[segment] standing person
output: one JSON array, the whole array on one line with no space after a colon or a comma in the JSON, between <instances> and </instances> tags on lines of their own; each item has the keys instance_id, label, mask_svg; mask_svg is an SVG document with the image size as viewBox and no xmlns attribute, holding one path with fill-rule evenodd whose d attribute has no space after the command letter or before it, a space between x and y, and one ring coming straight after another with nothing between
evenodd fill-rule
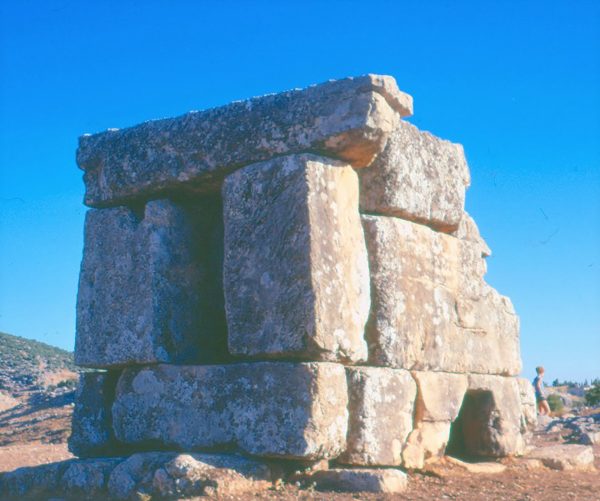
<instances>
[{"instance_id":1,"label":"standing person","mask_svg":"<svg viewBox=\"0 0 600 501\"><path fill-rule=\"evenodd\" d=\"M550 409L545 393L543 385L544 368L541 366L537 366L536 371L537 375L533 381L533 384L535 391L536 400L538 408L538 413L542 415L550 415Z\"/></svg>"}]
</instances>

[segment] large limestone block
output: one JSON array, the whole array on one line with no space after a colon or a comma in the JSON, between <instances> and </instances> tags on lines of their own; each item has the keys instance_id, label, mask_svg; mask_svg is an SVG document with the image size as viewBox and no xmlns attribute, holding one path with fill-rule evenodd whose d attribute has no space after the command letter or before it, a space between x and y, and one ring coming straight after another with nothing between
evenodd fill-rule
<instances>
[{"instance_id":1,"label":"large limestone block","mask_svg":"<svg viewBox=\"0 0 600 501\"><path fill-rule=\"evenodd\" d=\"M332 81L304 89L255 98L200 112L192 112L180 117L151 121L123 130L112 129L105 132L80 138L77 159L79 167L85 171L84 178L86 186L85 203L92 206L105 206L118 204L127 199L146 197L182 188L208 190L217 188L224 176L239 167L287 154L318 150L328 156L345 160L357 167L368 166L384 146L399 117L412 114L412 98L399 91L393 77L367 75L361 77Z\"/></svg>"},{"instance_id":2,"label":"large limestone block","mask_svg":"<svg viewBox=\"0 0 600 501\"><path fill-rule=\"evenodd\" d=\"M460 222L457 228L451 235L455 236L460 239L475 243L479 248L483 257L487 257L491 256L492 252L480 233L477 225L473 218L466 212L464 212L460 220Z\"/></svg>"},{"instance_id":3,"label":"large limestone block","mask_svg":"<svg viewBox=\"0 0 600 501\"><path fill-rule=\"evenodd\" d=\"M399 121L391 135L383 152L377 158L371 167L360 171L361 189L361 211L371 213L395 216L429 225L441 231L451 232L457 229L463 214L466 187L470 185L470 175L462 146L438 138L427 132L422 132L410 123Z\"/></svg>"},{"instance_id":4,"label":"large limestone block","mask_svg":"<svg viewBox=\"0 0 600 501\"><path fill-rule=\"evenodd\" d=\"M445 373L413 371L412 373L417 385L417 398L415 416L416 422L425 421L452 421L457 417L466 391L468 386L468 379L466 375Z\"/></svg>"},{"instance_id":5,"label":"large limestone block","mask_svg":"<svg viewBox=\"0 0 600 501\"><path fill-rule=\"evenodd\" d=\"M199 366L183 366L161 365L139 369L126 369L119 380L113 412L113 424L116 436L124 443L139 445L150 443L160 446L188 450L236 445L248 453L261 456L313 459L336 457L344 450L347 430L347 386L344 368L340 365L328 363L257 362L227 365Z\"/></svg>"},{"instance_id":6,"label":"large limestone block","mask_svg":"<svg viewBox=\"0 0 600 501\"><path fill-rule=\"evenodd\" d=\"M416 385L408 371L385 368L363 367L346 368L349 392L349 426L346 450L337 462L354 465L376 465L389 466L400 465L402 461L401 452L413 425L413 415L416 392Z\"/></svg>"},{"instance_id":7,"label":"large limestone block","mask_svg":"<svg viewBox=\"0 0 600 501\"><path fill-rule=\"evenodd\" d=\"M536 448L527 456L531 458L541 460L544 465L549 468L562 471L571 470L593 471L595 469L594 464L594 451L592 447L583 445L569 444L561 444L552 446Z\"/></svg>"},{"instance_id":8,"label":"large limestone block","mask_svg":"<svg viewBox=\"0 0 600 501\"><path fill-rule=\"evenodd\" d=\"M508 299L501 296L484 282L485 265L480 248L471 242L434 231L422 225L392 217L363 215L362 219L369 257L372 308L366 331L370 350L370 358L374 364L414 370L465 373L517 374L521 368L519 347L518 320Z\"/></svg>"},{"instance_id":9,"label":"large limestone block","mask_svg":"<svg viewBox=\"0 0 600 501\"><path fill-rule=\"evenodd\" d=\"M77 331L75 347L75 360L78 365L102 368L132 364L175 362L219 361L226 349L226 339L221 276L215 270L219 265L222 246L222 217L220 204L212 198L189 205L184 205L166 200L156 200L147 203L142 213L123 207L88 211L86 218L84 255L81 269L77 308Z\"/></svg>"},{"instance_id":10,"label":"large limestone block","mask_svg":"<svg viewBox=\"0 0 600 501\"><path fill-rule=\"evenodd\" d=\"M521 431L525 433L534 431L537 425L537 406L535 396L535 392L532 384L528 379L522 378L518 378L516 379L519 389L522 415L521 422Z\"/></svg>"},{"instance_id":11,"label":"large limestone block","mask_svg":"<svg viewBox=\"0 0 600 501\"><path fill-rule=\"evenodd\" d=\"M526 445L521 429L522 415L520 390L517 378L509 377L482 375L469 375L469 385L466 400L475 404L470 406L463 404L463 408L468 412L461 411L463 423L465 448L470 455L478 456L499 457L510 455L520 455L524 453ZM482 420L482 416L486 416L486 420Z\"/></svg>"},{"instance_id":12,"label":"large limestone block","mask_svg":"<svg viewBox=\"0 0 600 501\"><path fill-rule=\"evenodd\" d=\"M80 374L80 379L75 398L75 405L72 417L72 427L69 439L69 450L74 454L80 457L106 456L118 453L119 448L112 431L111 409L119 372L105 373L88 372Z\"/></svg>"},{"instance_id":13,"label":"large limestone block","mask_svg":"<svg viewBox=\"0 0 600 501\"><path fill-rule=\"evenodd\" d=\"M367 347L364 338L364 327L368 317L370 301L368 261L358 208L358 181L355 171L345 163L311 155L292 155L245 167L227 177L223 187L225 239L224 282L229 349L232 354L240 356L294 357L304 359L356 362L367 359Z\"/></svg>"}]
</instances>

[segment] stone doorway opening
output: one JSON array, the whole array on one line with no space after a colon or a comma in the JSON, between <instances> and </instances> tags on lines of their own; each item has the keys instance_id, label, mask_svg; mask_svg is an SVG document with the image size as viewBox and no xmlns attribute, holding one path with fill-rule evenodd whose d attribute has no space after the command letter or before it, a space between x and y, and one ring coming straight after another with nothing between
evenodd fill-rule
<instances>
[{"instance_id":1,"label":"stone doorway opening","mask_svg":"<svg viewBox=\"0 0 600 501\"><path fill-rule=\"evenodd\" d=\"M489 457L493 447L494 412L495 406L494 398L491 391L477 390L469 390L465 395L458 416L451 426L449 439L446 449L446 454L463 460L476 460Z\"/></svg>"}]
</instances>

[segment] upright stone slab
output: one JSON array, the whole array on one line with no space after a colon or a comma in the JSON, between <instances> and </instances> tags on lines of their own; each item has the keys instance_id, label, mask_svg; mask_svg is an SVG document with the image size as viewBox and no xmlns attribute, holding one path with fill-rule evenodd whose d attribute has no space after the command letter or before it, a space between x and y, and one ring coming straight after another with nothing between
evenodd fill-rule
<instances>
[{"instance_id":1,"label":"upright stone slab","mask_svg":"<svg viewBox=\"0 0 600 501\"><path fill-rule=\"evenodd\" d=\"M367 336L371 351L370 358L373 364L414 370L513 375L520 372L518 320L508 299L501 296L484 282L485 264L479 245L431 230L429 227L392 217L364 215L362 219L369 256L372 302L371 314L367 327Z\"/></svg>"},{"instance_id":2,"label":"upright stone slab","mask_svg":"<svg viewBox=\"0 0 600 501\"><path fill-rule=\"evenodd\" d=\"M360 170L361 190L361 208L362 212L395 216L429 225L441 231L450 232L457 229L463 214L466 188L470 183L470 175L462 146L438 138L427 132L422 132L410 123L399 121L391 134L384 151L379 155L370 168Z\"/></svg>"},{"instance_id":3,"label":"upright stone slab","mask_svg":"<svg viewBox=\"0 0 600 501\"><path fill-rule=\"evenodd\" d=\"M72 417L72 430L69 439L69 450L74 454L80 457L92 457L116 455L121 449L114 436L112 425L111 407L113 402L119 372L104 373L98 372L81 373L76 395L74 411Z\"/></svg>"},{"instance_id":4,"label":"upright stone slab","mask_svg":"<svg viewBox=\"0 0 600 501\"><path fill-rule=\"evenodd\" d=\"M358 181L355 171L345 163L307 154L287 156L243 168L228 177L223 185L225 241L224 278L229 350L234 355L256 357L277 357L352 362L364 361L368 355L363 333L370 305L368 262L358 208Z\"/></svg>"},{"instance_id":5,"label":"upright stone slab","mask_svg":"<svg viewBox=\"0 0 600 501\"><path fill-rule=\"evenodd\" d=\"M140 212L124 207L89 211L86 217L84 256L81 269L77 307L77 325L75 360L78 365L99 368L161 362L176 362L220 361L224 357L226 339L221 277L215 271L221 262L222 244L222 218L219 204L215 205L212 200L187 205L164 200L156 200L147 203Z\"/></svg>"},{"instance_id":6,"label":"upright stone slab","mask_svg":"<svg viewBox=\"0 0 600 501\"><path fill-rule=\"evenodd\" d=\"M286 154L319 151L328 156L345 160L357 167L368 166L384 146L399 117L412 114L412 98L398 90L395 80L388 76L367 75L361 77L332 81L308 88L236 102L222 107L163 120L150 121L124 130L112 130L80 138L77 156L78 165L85 171L84 178L86 189L85 203L92 206L113 206L135 198L155 198L159 194L181 189L206 191L218 189L222 179L236 168Z\"/></svg>"},{"instance_id":7,"label":"upright stone slab","mask_svg":"<svg viewBox=\"0 0 600 501\"><path fill-rule=\"evenodd\" d=\"M159 365L140 369L126 369L121 376L113 409L113 423L116 436L124 443L136 446L147 444L185 450L194 450L227 446L237 446L252 455L314 460L339 456L345 446L348 416L347 410L348 398L344 368L339 364L319 363L258 362L226 365L188 366Z\"/></svg>"},{"instance_id":8,"label":"upright stone slab","mask_svg":"<svg viewBox=\"0 0 600 501\"><path fill-rule=\"evenodd\" d=\"M417 398L415 414L415 422L426 421L444 421L451 422L457 417L466 391L468 386L468 375L437 372L429 372L413 371L412 373L417 385Z\"/></svg>"},{"instance_id":9,"label":"upright stone slab","mask_svg":"<svg viewBox=\"0 0 600 501\"><path fill-rule=\"evenodd\" d=\"M352 465L389 466L399 465L402 461L401 452L413 424L413 415L416 392L415 382L408 371L385 368L365 367L346 368L349 391L349 426L346 451L338 459L339 463Z\"/></svg>"}]
</instances>

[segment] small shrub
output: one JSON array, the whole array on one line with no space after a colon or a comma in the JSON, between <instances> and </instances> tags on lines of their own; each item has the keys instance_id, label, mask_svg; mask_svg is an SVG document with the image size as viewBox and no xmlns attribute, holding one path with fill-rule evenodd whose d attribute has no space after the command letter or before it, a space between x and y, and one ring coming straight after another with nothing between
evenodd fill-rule
<instances>
[{"instance_id":1,"label":"small shrub","mask_svg":"<svg viewBox=\"0 0 600 501\"><path fill-rule=\"evenodd\" d=\"M600 381L595 380L593 386L586 392L585 397L586 405L593 407L600 404Z\"/></svg>"},{"instance_id":2,"label":"small shrub","mask_svg":"<svg viewBox=\"0 0 600 501\"><path fill-rule=\"evenodd\" d=\"M550 408L552 412L559 412L563 410L564 406L563 402L559 395L555 394L550 394L547 398L548 403Z\"/></svg>"}]
</instances>

